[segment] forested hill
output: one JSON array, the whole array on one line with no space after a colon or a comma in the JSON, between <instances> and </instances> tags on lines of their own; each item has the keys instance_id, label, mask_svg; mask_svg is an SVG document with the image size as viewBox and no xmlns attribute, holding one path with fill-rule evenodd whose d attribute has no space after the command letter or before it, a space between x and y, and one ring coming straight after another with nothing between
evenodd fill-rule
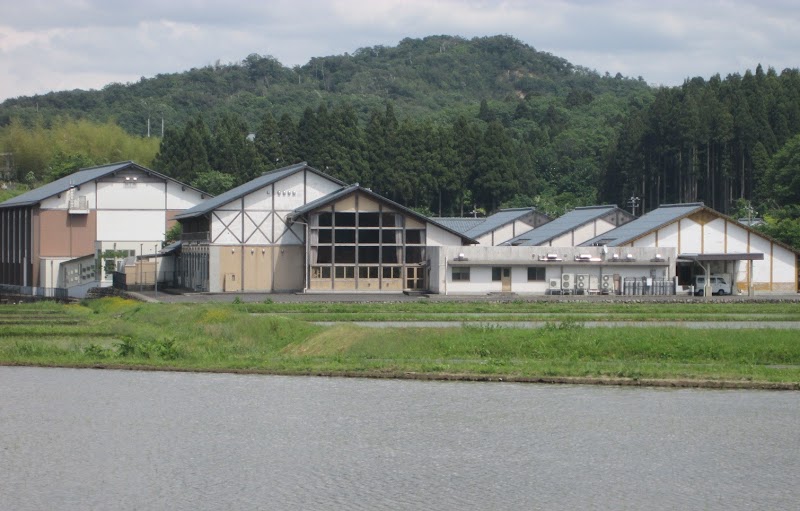
<instances>
[{"instance_id":1,"label":"forested hill","mask_svg":"<svg viewBox=\"0 0 800 511\"><path fill-rule=\"evenodd\" d=\"M131 84L111 84L99 91L73 91L9 100L0 105L0 141L2 152L13 153L17 178L36 184L92 164L130 159L216 194L264 171L302 160L349 183L357 182L399 202L429 213L455 215L475 209L489 211L502 206L534 206L555 215L576 206L611 202L627 208L629 197L639 197L638 214L666 203L701 201L733 217L745 214L745 207L755 206L782 241L800 245L800 71L757 68L724 77L692 78L679 87L650 88L642 78L603 75L534 49L508 36L467 39L436 35L422 39L404 39L397 46L362 48L352 54L316 58L291 70L270 57L251 55L241 62L158 76ZM108 133L120 127L135 141L109 142ZM152 138L146 138L149 117ZM161 119L167 128L161 139Z\"/></svg>"},{"instance_id":2,"label":"forested hill","mask_svg":"<svg viewBox=\"0 0 800 511\"><path fill-rule=\"evenodd\" d=\"M7 100L0 105L0 126L7 124L12 116L26 120L41 114L45 119L66 115L103 122L112 117L129 133L145 135L149 115L154 131L163 117L167 125L182 126L200 113L211 123L224 113L237 113L252 127L257 126L266 110L278 118L285 112L298 119L306 107L346 103L351 104L361 120L366 122L370 109L381 108L387 100L392 101L399 118L453 117L461 112L475 112L480 100L515 101L531 96L567 95L572 91L594 95L609 91L621 96L637 91L648 93L649 87L641 80L612 80L547 53L540 52L511 37L499 36L468 39L448 36L432 36L421 39L404 39L396 47L378 46L358 49L352 54L313 58L305 66L286 67L272 57L253 54L238 63L218 64L175 74L163 74L131 84L110 84L97 91L67 91Z\"/></svg>"}]
</instances>

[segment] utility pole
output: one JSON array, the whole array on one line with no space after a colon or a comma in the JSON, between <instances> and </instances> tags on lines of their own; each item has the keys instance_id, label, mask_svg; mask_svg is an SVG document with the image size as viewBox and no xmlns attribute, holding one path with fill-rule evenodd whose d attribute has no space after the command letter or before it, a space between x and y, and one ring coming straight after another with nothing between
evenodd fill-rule
<instances>
[{"instance_id":1,"label":"utility pole","mask_svg":"<svg viewBox=\"0 0 800 511\"><path fill-rule=\"evenodd\" d=\"M632 195L629 199L627 205L631 207L631 211L634 217L636 216L636 210L639 204L640 200L640 198L636 196Z\"/></svg>"}]
</instances>

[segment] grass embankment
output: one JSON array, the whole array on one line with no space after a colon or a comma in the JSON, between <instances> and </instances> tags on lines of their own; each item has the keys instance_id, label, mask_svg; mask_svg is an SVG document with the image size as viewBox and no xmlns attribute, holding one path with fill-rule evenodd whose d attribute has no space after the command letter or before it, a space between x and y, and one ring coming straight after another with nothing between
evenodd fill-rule
<instances>
[{"instance_id":1,"label":"grass embankment","mask_svg":"<svg viewBox=\"0 0 800 511\"><path fill-rule=\"evenodd\" d=\"M315 374L360 376L495 379L527 381L597 381L652 383L656 380L695 385L734 386L778 386L784 388L800 388L800 340L795 330L690 330L682 328L587 328L575 321L556 321L542 328L528 330L486 327L370 329L347 324L324 328L295 318L295 314L253 315L254 304L147 304L112 298L72 305L45 304L0 306L0 364L254 372L285 374ZM749 303L749 313L785 313ZM387 313L410 304L378 304ZM446 304L473 312L467 304ZM661 311L672 306L659 304Z\"/></svg>"}]
</instances>

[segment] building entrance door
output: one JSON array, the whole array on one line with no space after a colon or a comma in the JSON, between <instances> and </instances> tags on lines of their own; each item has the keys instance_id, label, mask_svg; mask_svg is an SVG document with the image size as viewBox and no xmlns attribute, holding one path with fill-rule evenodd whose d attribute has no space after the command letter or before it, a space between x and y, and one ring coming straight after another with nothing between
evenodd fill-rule
<instances>
[{"instance_id":1,"label":"building entrance door","mask_svg":"<svg viewBox=\"0 0 800 511\"><path fill-rule=\"evenodd\" d=\"M502 292L506 293L507 292L511 292L511 268L505 267L501 269L501 273Z\"/></svg>"}]
</instances>

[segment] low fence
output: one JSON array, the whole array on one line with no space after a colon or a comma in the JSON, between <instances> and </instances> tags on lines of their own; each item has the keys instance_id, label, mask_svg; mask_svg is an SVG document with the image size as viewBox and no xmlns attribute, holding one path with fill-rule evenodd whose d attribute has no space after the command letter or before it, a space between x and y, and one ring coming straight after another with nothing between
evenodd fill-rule
<instances>
[{"instance_id":1,"label":"low fence","mask_svg":"<svg viewBox=\"0 0 800 511\"><path fill-rule=\"evenodd\" d=\"M0 284L0 297L7 299L14 297L28 297L38 299L44 299L67 300L69 296L68 289L64 288L41 287L23 286Z\"/></svg>"},{"instance_id":2,"label":"low fence","mask_svg":"<svg viewBox=\"0 0 800 511\"><path fill-rule=\"evenodd\" d=\"M676 284L674 280L660 280L648 278L624 278L622 284L622 295L677 295Z\"/></svg>"},{"instance_id":3,"label":"low fence","mask_svg":"<svg viewBox=\"0 0 800 511\"><path fill-rule=\"evenodd\" d=\"M178 277L178 272L174 271L164 271L154 272L139 272L133 273L113 272L113 287L120 290L127 291L152 291L164 288L173 288L182 287Z\"/></svg>"}]
</instances>

